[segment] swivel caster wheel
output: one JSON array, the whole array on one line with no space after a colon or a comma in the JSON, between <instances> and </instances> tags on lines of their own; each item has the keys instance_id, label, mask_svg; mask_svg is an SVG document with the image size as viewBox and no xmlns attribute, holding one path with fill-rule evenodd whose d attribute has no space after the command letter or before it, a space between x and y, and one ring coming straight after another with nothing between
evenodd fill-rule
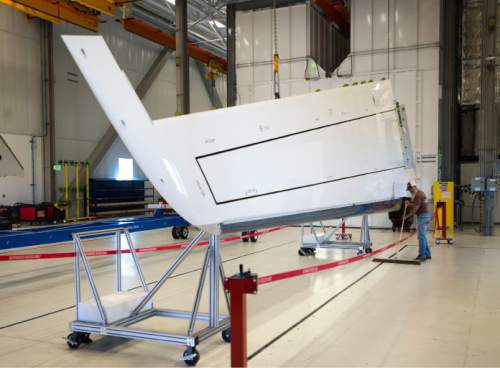
<instances>
[{"instance_id":1,"label":"swivel caster wheel","mask_svg":"<svg viewBox=\"0 0 500 368\"><path fill-rule=\"evenodd\" d=\"M226 343L230 343L231 341L231 337L230 328L229 328L222 331L222 338Z\"/></svg>"},{"instance_id":2,"label":"swivel caster wheel","mask_svg":"<svg viewBox=\"0 0 500 368\"><path fill-rule=\"evenodd\" d=\"M304 256L311 256L315 254L315 249L311 248L300 248L298 252L299 255Z\"/></svg>"},{"instance_id":3,"label":"swivel caster wheel","mask_svg":"<svg viewBox=\"0 0 500 368\"><path fill-rule=\"evenodd\" d=\"M180 235L179 232L179 228L177 227L173 227L172 230L172 237L175 239L179 239Z\"/></svg>"},{"instance_id":4,"label":"swivel caster wheel","mask_svg":"<svg viewBox=\"0 0 500 368\"><path fill-rule=\"evenodd\" d=\"M89 333L73 332L67 336L67 344L69 348L73 349L77 349L82 343L87 344L92 342L92 341L89 336L91 335Z\"/></svg>"},{"instance_id":5,"label":"swivel caster wheel","mask_svg":"<svg viewBox=\"0 0 500 368\"><path fill-rule=\"evenodd\" d=\"M196 347L187 347L183 354L183 359L186 365L189 366L196 366L200 358L200 355L195 348Z\"/></svg>"},{"instance_id":6,"label":"swivel caster wheel","mask_svg":"<svg viewBox=\"0 0 500 368\"><path fill-rule=\"evenodd\" d=\"M187 239L189 235L189 228L186 226L184 226L178 229L178 236L182 239Z\"/></svg>"},{"instance_id":7,"label":"swivel caster wheel","mask_svg":"<svg viewBox=\"0 0 500 368\"><path fill-rule=\"evenodd\" d=\"M250 230L251 238L250 236L250 241L254 243L258 241L258 237L257 235L253 235L257 232L256 230L252 230L251 232Z\"/></svg>"},{"instance_id":8,"label":"swivel caster wheel","mask_svg":"<svg viewBox=\"0 0 500 368\"><path fill-rule=\"evenodd\" d=\"M368 254L372 253L372 249L373 248L369 247L365 249L365 253Z\"/></svg>"},{"instance_id":9,"label":"swivel caster wheel","mask_svg":"<svg viewBox=\"0 0 500 368\"><path fill-rule=\"evenodd\" d=\"M81 342L84 344L89 344L93 342L91 338L90 337L90 333L83 333L83 334L81 338Z\"/></svg>"},{"instance_id":10,"label":"swivel caster wheel","mask_svg":"<svg viewBox=\"0 0 500 368\"><path fill-rule=\"evenodd\" d=\"M245 242L249 242L249 237L246 237L242 238L242 241ZM248 235L248 232L242 232L241 236L245 236Z\"/></svg>"},{"instance_id":11,"label":"swivel caster wheel","mask_svg":"<svg viewBox=\"0 0 500 368\"><path fill-rule=\"evenodd\" d=\"M67 344L70 349L76 349L80 346L81 342L81 340L79 336L79 334L74 332L75 333L72 333L67 336Z\"/></svg>"}]
</instances>

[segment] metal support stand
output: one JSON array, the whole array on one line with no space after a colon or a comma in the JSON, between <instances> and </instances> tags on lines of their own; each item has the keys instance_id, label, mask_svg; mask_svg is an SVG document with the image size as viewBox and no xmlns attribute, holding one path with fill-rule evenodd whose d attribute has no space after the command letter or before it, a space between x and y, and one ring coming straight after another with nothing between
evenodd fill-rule
<instances>
[{"instance_id":1,"label":"metal support stand","mask_svg":"<svg viewBox=\"0 0 500 368\"><path fill-rule=\"evenodd\" d=\"M445 202L438 201L435 208L434 215L434 234L436 246L442 243L453 244L453 239L448 236L447 217L447 206ZM441 218L441 223L439 222ZM441 216L438 214L441 213Z\"/></svg>"},{"instance_id":2,"label":"metal support stand","mask_svg":"<svg viewBox=\"0 0 500 368\"><path fill-rule=\"evenodd\" d=\"M195 366L201 357L195 348L200 342L221 331L223 339L228 343L229 327L229 317L219 313L219 283L223 283L225 277L220 254L220 236L210 235L192 311L183 311L154 308L152 299L202 238L205 232L200 232L181 252L152 288L148 287L130 235L125 228L108 230L73 234L75 285L76 311L77 319L70 323L71 334L67 338L67 343L70 348L77 348L82 343L91 343L89 335L93 334L159 342L187 346L182 358L188 366ZM116 235L116 293L100 297L89 263L82 246L82 239ZM164 317L189 320L186 335L135 329L128 326L153 317ZM122 290L122 239L123 235L130 251L142 290ZM80 265L82 264L92 293L92 301L82 302ZM209 275L209 313L200 313L199 308L207 271ZM195 332L196 321L206 322L208 326ZM226 293L225 298L229 311L229 300ZM119 304L124 298L127 303Z\"/></svg>"},{"instance_id":3,"label":"metal support stand","mask_svg":"<svg viewBox=\"0 0 500 368\"><path fill-rule=\"evenodd\" d=\"M246 294L257 294L257 275L248 271L243 273L243 265L240 265L240 273L233 276L226 280L224 284L226 291L230 293L231 307L232 305L231 314L231 367L247 367L247 313Z\"/></svg>"},{"instance_id":4,"label":"metal support stand","mask_svg":"<svg viewBox=\"0 0 500 368\"><path fill-rule=\"evenodd\" d=\"M298 252L300 256L314 255L316 250L321 248L330 249L354 249L358 250L358 254L367 253L372 253L372 244L370 240L368 217L366 214L362 219L360 242L353 242L352 237L346 237L341 234L343 233L337 234L337 232L345 223L344 219L334 228L328 233L322 222L320 222L321 232L317 232L313 224L309 224L310 234L305 234L305 225L301 225L301 245ZM338 240L330 240L335 235Z\"/></svg>"}]
</instances>

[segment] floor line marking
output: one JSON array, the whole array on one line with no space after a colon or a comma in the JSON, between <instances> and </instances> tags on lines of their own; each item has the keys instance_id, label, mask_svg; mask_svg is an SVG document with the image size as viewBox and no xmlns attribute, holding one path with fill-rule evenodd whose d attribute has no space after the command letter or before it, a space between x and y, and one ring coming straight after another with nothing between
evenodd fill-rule
<instances>
[{"instance_id":1,"label":"floor line marking","mask_svg":"<svg viewBox=\"0 0 500 368\"><path fill-rule=\"evenodd\" d=\"M342 289L324 302L310 312L292 325L280 333L258 349L252 353L248 356L247 361L252 359L261 353L297 327L303 323L334 300L366 277L384 264L385 263L380 263L365 273ZM403 247L389 256L388 259L393 257L407 247L405 244Z\"/></svg>"},{"instance_id":2,"label":"floor line marking","mask_svg":"<svg viewBox=\"0 0 500 368\"><path fill-rule=\"evenodd\" d=\"M55 314L71 309L75 308L75 305L72 305L55 310L50 312L44 313L40 315L31 317L23 320L10 323L6 325L0 326L0 330L6 329L17 325L22 324L46 317ZM287 245L296 241L292 240L287 242L274 246L242 255L243 256L235 257L223 261L222 263L224 263L232 261L259 253L260 253L280 247ZM202 270L198 268L186 272L174 275L167 279L172 279ZM155 284L159 280L147 282L147 285ZM143 286L139 286L129 289L134 290L139 288Z\"/></svg>"}]
</instances>

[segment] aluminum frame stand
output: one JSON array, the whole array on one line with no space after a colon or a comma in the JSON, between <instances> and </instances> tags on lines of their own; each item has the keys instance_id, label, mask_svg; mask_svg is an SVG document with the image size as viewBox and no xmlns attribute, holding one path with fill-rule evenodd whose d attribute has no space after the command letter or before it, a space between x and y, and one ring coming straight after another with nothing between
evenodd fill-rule
<instances>
[{"instance_id":1,"label":"aluminum frame stand","mask_svg":"<svg viewBox=\"0 0 500 368\"><path fill-rule=\"evenodd\" d=\"M205 234L202 230L181 252L150 290L147 284L129 232L124 227L110 230L77 233L73 235L75 286L76 310L76 320L70 323L69 327L72 332L67 336L67 343L70 348L78 348L81 343L90 343L90 334L158 342L186 346L182 359L188 366L194 366L199 360L200 356L195 347L202 341L217 333L222 332L223 341L229 342L230 336L230 324L229 317L220 313L219 298L219 287L224 284L225 276L220 254L220 239L218 235L209 235L209 244L207 248L192 309L191 311L184 311L156 308L151 301L173 273L195 247ZM132 257L134 266L139 277L140 285L144 292L143 296L129 315L114 321L109 321L106 311L106 306L98 291L87 257L83 249L82 240L89 238L94 238L111 235L116 236L116 272L115 289L121 296L132 291L122 289L122 235L124 236ZM129 326L152 317L162 317L182 319L189 321L186 334L182 335L165 332L159 332L133 328ZM93 301L97 308L100 321L94 321L78 320L82 304L81 291L81 266L83 266L91 291ZM198 312L207 273L209 273L209 313ZM207 323L206 327L195 331L196 324L199 321ZM225 291L224 296L229 311L229 297Z\"/></svg>"},{"instance_id":2,"label":"aluminum frame stand","mask_svg":"<svg viewBox=\"0 0 500 368\"><path fill-rule=\"evenodd\" d=\"M318 233L313 224L309 224L310 231L310 235L305 235L305 225L301 225L301 243L298 254L302 256L310 255L314 255L317 249L354 249L358 250L358 254L368 253L372 253L372 243L370 239L368 216L364 215L362 219L360 242L355 242L350 239L349 240L330 240L344 223L344 219L332 230L328 234L322 222L320 222L320 226L323 232Z\"/></svg>"}]
</instances>

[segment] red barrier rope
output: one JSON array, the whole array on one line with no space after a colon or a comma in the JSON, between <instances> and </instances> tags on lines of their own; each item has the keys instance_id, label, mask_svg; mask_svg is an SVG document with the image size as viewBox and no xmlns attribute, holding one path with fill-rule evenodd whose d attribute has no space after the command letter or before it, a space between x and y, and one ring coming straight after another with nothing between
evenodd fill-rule
<instances>
[{"instance_id":1,"label":"red barrier rope","mask_svg":"<svg viewBox=\"0 0 500 368\"><path fill-rule=\"evenodd\" d=\"M365 253L365 254L329 263L284 272L260 277L258 279L258 284L261 285L277 281L296 277L304 275L318 272L352 263L363 259L368 258L397 246L403 243L415 235L415 232L398 241L389 244L370 253Z\"/></svg>"},{"instance_id":2,"label":"red barrier rope","mask_svg":"<svg viewBox=\"0 0 500 368\"><path fill-rule=\"evenodd\" d=\"M261 285L282 280L322 271L352 263L371 257L395 247L405 242L415 235L415 232L404 238L373 251L373 252L341 260L319 265L302 268L260 277L257 284ZM0 255L0 261L10 261L31 260L46 259L69 258L74 257L74 252L59 252L57 253L23 254L13 255ZM281 230L288 226L282 226L240 236L236 236L225 238L221 240L222 244L251 237L265 234ZM139 248L135 249L137 253L142 253L171 250L184 248L187 244L185 243L153 247ZM116 250L108 250L104 251L90 251L85 254L90 257L97 256L113 255L116 254ZM198 243L197 247L205 246L209 243L206 241ZM130 250L126 249L121 251L122 254L130 253Z\"/></svg>"},{"instance_id":3,"label":"red barrier rope","mask_svg":"<svg viewBox=\"0 0 500 368\"><path fill-rule=\"evenodd\" d=\"M24 254L4 255L0 255L0 261L11 261L32 260L47 259L70 258L74 257L75 253L73 252L57 252L55 253L44 253ZM234 236L222 239L221 240L221 244L265 234L271 233L285 228L288 226L281 226L274 228L268 229L240 236ZM153 247L136 248L136 253L143 253L181 249L185 247L188 243L180 243L176 244ZM102 251L91 251L85 252L86 256L91 257L98 256L115 255L117 250L104 250ZM198 243L197 247L209 245L207 240L202 242ZM130 253L129 248L121 251L122 254L126 254Z\"/></svg>"}]
</instances>

